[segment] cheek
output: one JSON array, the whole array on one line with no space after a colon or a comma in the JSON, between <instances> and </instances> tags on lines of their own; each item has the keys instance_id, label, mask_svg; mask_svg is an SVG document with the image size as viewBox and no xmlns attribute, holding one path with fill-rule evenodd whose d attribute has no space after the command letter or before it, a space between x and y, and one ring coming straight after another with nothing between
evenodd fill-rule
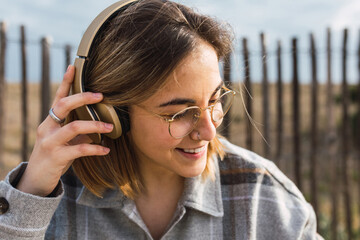
<instances>
[{"instance_id":1,"label":"cheek","mask_svg":"<svg viewBox=\"0 0 360 240\"><path fill-rule=\"evenodd\" d=\"M143 116L138 116L130 120L131 128L130 133L132 137L133 141L139 149L146 152L151 151L158 151L164 149L164 150L169 149L173 149L177 145L179 141L171 137L168 131L168 124L163 121L162 119L153 117Z\"/></svg>"}]
</instances>

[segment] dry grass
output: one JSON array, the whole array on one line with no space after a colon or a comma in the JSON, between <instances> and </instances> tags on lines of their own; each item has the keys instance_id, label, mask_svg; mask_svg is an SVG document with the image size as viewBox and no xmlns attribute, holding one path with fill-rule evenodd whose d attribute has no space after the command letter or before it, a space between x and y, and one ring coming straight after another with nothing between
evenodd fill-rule
<instances>
[{"instance_id":1,"label":"dry grass","mask_svg":"<svg viewBox=\"0 0 360 240\"><path fill-rule=\"evenodd\" d=\"M21 89L19 84L7 84L6 89L5 115L4 140L4 153L0 160L2 168L0 170L0 179L3 179L9 171L21 162L21 144L22 138L21 117ZM29 143L29 149L32 150L35 141L36 129L39 124L40 114L40 88L38 84L28 84L28 97L27 101L28 103ZM53 93L57 87L53 86Z\"/></svg>"}]
</instances>

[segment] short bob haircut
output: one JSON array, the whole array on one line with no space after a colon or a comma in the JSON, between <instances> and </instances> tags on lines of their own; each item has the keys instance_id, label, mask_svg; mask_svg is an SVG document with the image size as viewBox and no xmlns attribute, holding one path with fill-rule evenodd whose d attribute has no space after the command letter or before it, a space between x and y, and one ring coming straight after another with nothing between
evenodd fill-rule
<instances>
[{"instance_id":1,"label":"short bob haircut","mask_svg":"<svg viewBox=\"0 0 360 240\"><path fill-rule=\"evenodd\" d=\"M89 55L89 59L85 75L85 86L88 91L103 93L105 102L124 109L129 106L141 103L150 97L165 85L167 77L171 74L181 61L201 43L205 41L213 47L217 54L219 61L231 51L233 36L232 32L228 25L217 21L210 17L198 14L188 7L170 1L156 0L140 0L119 14L108 23L97 38L95 44ZM84 185L94 194L101 197L106 189L119 188L128 198L135 198L137 194L143 191L143 185L135 152L130 139L126 133L116 140L105 137L102 144L112 149L107 156L97 156L85 157L75 160L72 166L75 173ZM203 179L210 177L214 180L214 162L212 158L215 153L222 158L224 154L218 136L209 143L206 167L202 175ZM72 112L70 119L76 120L76 116Z\"/></svg>"}]
</instances>

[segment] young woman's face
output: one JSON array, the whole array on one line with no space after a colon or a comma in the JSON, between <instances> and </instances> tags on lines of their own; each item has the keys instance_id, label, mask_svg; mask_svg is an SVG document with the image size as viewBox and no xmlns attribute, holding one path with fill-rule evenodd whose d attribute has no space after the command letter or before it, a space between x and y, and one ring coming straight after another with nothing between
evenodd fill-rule
<instances>
[{"instance_id":1,"label":"young woman's face","mask_svg":"<svg viewBox=\"0 0 360 240\"><path fill-rule=\"evenodd\" d=\"M161 89L149 99L137 106L130 107L130 117L131 127L130 134L140 165L141 171L152 171L158 174L175 174L184 177L192 177L200 175L205 169L207 158L207 149L209 142L216 136L216 129L211 119L209 110L202 112L201 116L194 130L184 137L180 139L175 139L169 134L167 122L151 113L149 111L162 115L172 115L189 106L197 106L204 108L211 104L209 103L219 97L220 90L216 91L222 83L219 71L218 60L215 50L208 44L203 42L191 53L186 57L169 77L168 82L165 87ZM194 149L197 153L191 153Z\"/></svg>"}]
</instances>

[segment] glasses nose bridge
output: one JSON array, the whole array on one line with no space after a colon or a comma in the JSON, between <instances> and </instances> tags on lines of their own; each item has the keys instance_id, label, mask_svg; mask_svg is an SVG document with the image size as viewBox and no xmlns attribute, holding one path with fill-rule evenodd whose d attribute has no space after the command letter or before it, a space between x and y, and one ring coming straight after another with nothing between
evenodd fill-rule
<instances>
[{"instance_id":1,"label":"glasses nose bridge","mask_svg":"<svg viewBox=\"0 0 360 240\"><path fill-rule=\"evenodd\" d=\"M207 110L210 109L211 110L214 106L215 105L210 105L208 106L203 108L199 107L198 107L202 112Z\"/></svg>"},{"instance_id":2,"label":"glasses nose bridge","mask_svg":"<svg viewBox=\"0 0 360 240\"><path fill-rule=\"evenodd\" d=\"M215 105L209 105L209 106L202 108L203 107L198 107L199 110L200 108L200 114L198 119L201 118L202 113L206 111L207 110L211 110L209 111L211 120L213 121L212 116L212 109L213 109Z\"/></svg>"}]
</instances>

